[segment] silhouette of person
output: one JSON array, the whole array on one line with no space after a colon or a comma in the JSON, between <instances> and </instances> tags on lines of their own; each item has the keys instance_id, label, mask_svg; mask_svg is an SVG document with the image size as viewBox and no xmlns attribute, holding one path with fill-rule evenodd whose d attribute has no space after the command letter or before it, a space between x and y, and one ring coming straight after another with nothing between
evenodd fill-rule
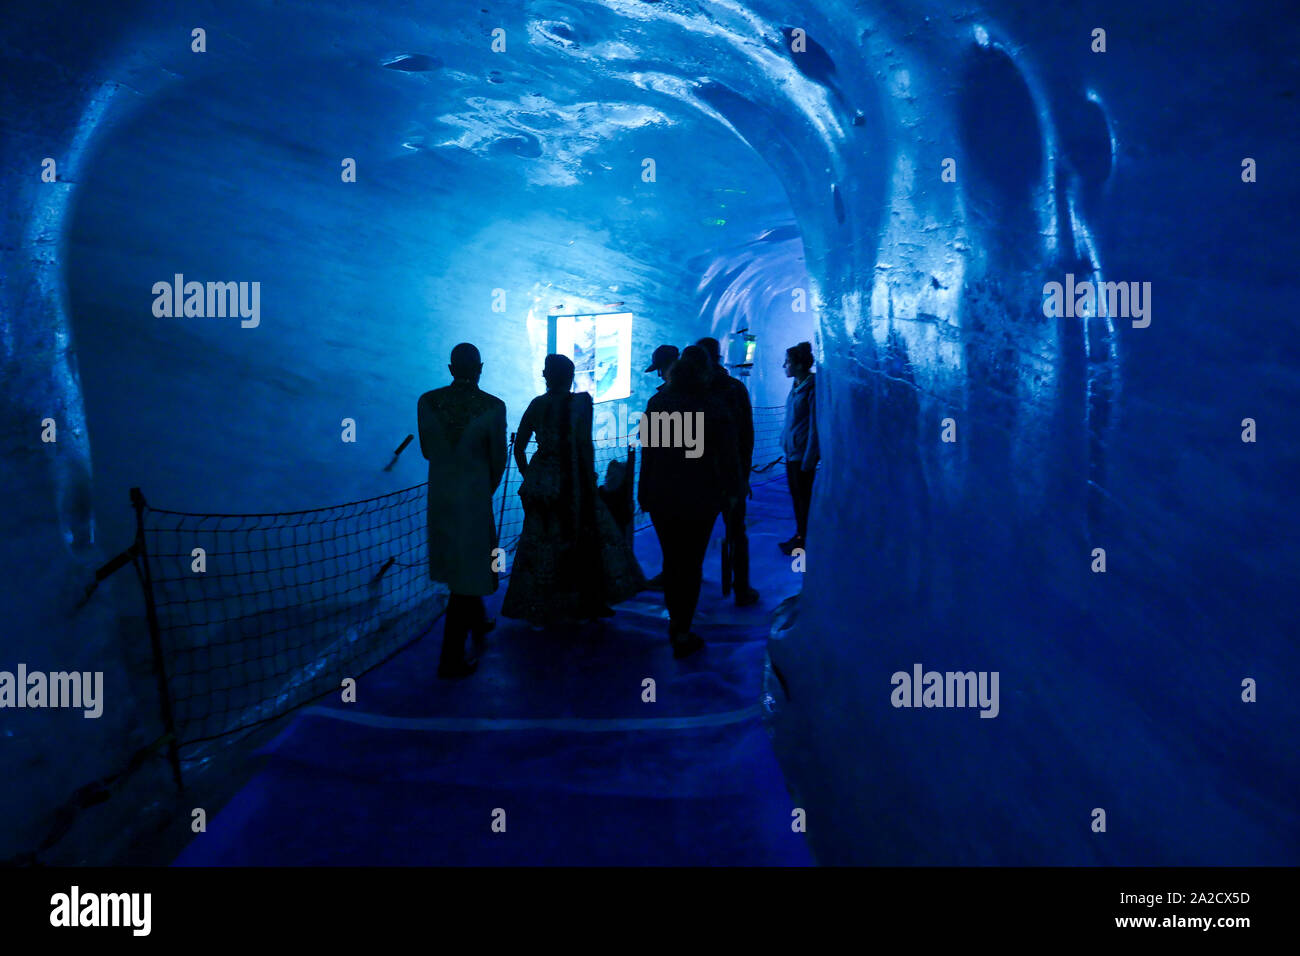
<instances>
[{"instance_id":1,"label":"silhouette of person","mask_svg":"<svg viewBox=\"0 0 1300 956\"><path fill-rule=\"evenodd\" d=\"M782 441L789 490L792 498L797 528L795 536L779 545L787 556L797 548L806 548L806 539L808 516L819 453L816 419L815 376L811 370L814 363L810 342L801 342L787 350L784 365L785 375L794 380L787 399Z\"/></svg>"},{"instance_id":2,"label":"silhouette of person","mask_svg":"<svg viewBox=\"0 0 1300 956\"><path fill-rule=\"evenodd\" d=\"M656 372L663 381L657 390L662 390L666 385L669 371L673 363L677 361L680 353L677 347L672 345L661 345L656 348L652 356L652 361L646 372Z\"/></svg>"},{"instance_id":3,"label":"silhouette of person","mask_svg":"<svg viewBox=\"0 0 1300 956\"><path fill-rule=\"evenodd\" d=\"M730 375L721 362L719 341L715 338L705 337L696 344L706 352L711 365L710 391L727 408L737 430L738 462L741 474L741 491L735 504L723 512L726 536L723 548L723 594L734 588L736 606L749 606L758 602L759 594L750 584L749 547L746 526L746 500L750 493L749 482L752 466L754 435L752 407L748 391L742 382Z\"/></svg>"},{"instance_id":4,"label":"silhouette of person","mask_svg":"<svg viewBox=\"0 0 1300 956\"><path fill-rule=\"evenodd\" d=\"M675 657L683 658L703 648L705 642L691 630L701 586L703 563L714 523L724 509L734 507L741 490L739 459L734 426L727 407L709 392L710 364L706 353L698 346L688 346L670 371L668 387L651 397L642 420L641 477L638 493L639 504L650 516L664 555L664 594L670 620L669 635Z\"/></svg>"},{"instance_id":5,"label":"silhouette of person","mask_svg":"<svg viewBox=\"0 0 1300 956\"><path fill-rule=\"evenodd\" d=\"M493 566L497 537L492 500L506 465L506 407L501 400L477 388L483 365L478 350L473 344L461 343L453 347L448 368L453 378L451 385L424 393L417 402L418 431L422 456L428 460L427 538L430 579L448 584L450 594L445 612L438 676L450 679L468 676L477 668L477 658L466 659L465 642L472 632L478 640L494 625L487 617L482 597L495 592L499 583Z\"/></svg>"},{"instance_id":6,"label":"silhouette of person","mask_svg":"<svg viewBox=\"0 0 1300 956\"><path fill-rule=\"evenodd\" d=\"M655 390L659 392L666 388L671 367L677 361L680 354L679 350L676 346L665 344L657 347L652 356L652 361L646 372L657 372L663 383ZM663 573L662 571L647 581L647 589L663 590Z\"/></svg>"},{"instance_id":7,"label":"silhouette of person","mask_svg":"<svg viewBox=\"0 0 1300 956\"><path fill-rule=\"evenodd\" d=\"M548 387L546 393L533 399L521 419L513 450L522 478L520 491L525 517L502 610L507 618L526 619L539 628L566 618L589 619L614 615L609 605L623 601L644 588L646 582L629 544L597 491L592 436L593 404L590 394L571 391L576 370L571 359L555 354L546 356L543 375ZM535 434L538 449L529 462L525 449Z\"/></svg>"}]
</instances>

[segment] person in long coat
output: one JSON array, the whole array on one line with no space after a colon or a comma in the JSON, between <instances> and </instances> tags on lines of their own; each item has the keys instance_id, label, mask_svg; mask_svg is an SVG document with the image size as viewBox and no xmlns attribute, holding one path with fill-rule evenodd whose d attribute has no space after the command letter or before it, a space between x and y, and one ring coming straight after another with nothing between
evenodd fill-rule
<instances>
[{"instance_id":1,"label":"person in long coat","mask_svg":"<svg viewBox=\"0 0 1300 956\"><path fill-rule=\"evenodd\" d=\"M427 538L430 579L447 584L450 594L444 617L444 630L438 674L442 678L464 677L474 672L478 660L466 660L465 643L471 631L481 637L490 627L482 597L496 592L498 584L492 552L498 545L492 500L504 472L507 456L505 403L477 387L483 364L474 345L462 342L452 350L449 367L453 384L424 393L417 402L418 430L422 455L428 460Z\"/></svg>"}]
</instances>

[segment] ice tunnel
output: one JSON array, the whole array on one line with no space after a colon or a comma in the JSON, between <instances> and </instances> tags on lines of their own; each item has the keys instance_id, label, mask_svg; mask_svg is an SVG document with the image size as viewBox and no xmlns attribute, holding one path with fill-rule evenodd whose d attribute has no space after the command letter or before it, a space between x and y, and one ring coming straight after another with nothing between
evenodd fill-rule
<instances>
[{"instance_id":1,"label":"ice tunnel","mask_svg":"<svg viewBox=\"0 0 1300 956\"><path fill-rule=\"evenodd\" d=\"M578 825L592 813L574 793L620 794L619 819L638 819L654 770L693 801L735 799L783 835L719 829L710 862L1005 865L1293 865L1300 861L1296 615L1297 342L1295 262L1297 21L1285 4L1097 3L1070 9L1013 0L584 0L184 3L51 1L8 10L1 26L4 208L0 249L7 624L0 648L0 750L11 786L0 793L0 860L40 851L50 861L176 860L173 769L249 826L247 751L232 728L324 774L347 755L384 781L429 760L461 787L520 786ZM483 353L482 388L504 400L513 433L572 317L629 315L596 400L598 439L621 435L662 383L645 369L656 346L716 337L753 405L757 446L748 526L760 606L741 615L717 597L718 528L705 562L704 612L723 635L692 663L617 651L629 618L663 638L657 595L609 619L602 639L541 654L528 630L499 629L494 659L452 692L432 677L443 593L372 615L274 563L346 535L366 556L337 570L380 589L419 579L418 560L383 543L390 531L422 544L423 499L399 497L426 479L414 419L420 393L445 385L451 347L469 340ZM803 565L776 548L793 523L780 460L787 346L814 344L819 464ZM13 675L102 673L101 715L40 703ZM490 757L390 745L381 717L435 736L453 721L481 721ZM341 857L240 855L254 838L185 851L188 862L367 862L372 833L338 841ZM492 721L533 720L559 755L596 722L612 743L549 763ZM60 817L71 793L130 767L121 797ZM689 769L718 760L738 775L766 795L708 791ZM352 674L366 720L321 716ZM400 831L414 862L446 862L442 838ZM260 549L249 565L223 565L222 543L237 533ZM673 691L649 718L637 683L649 672ZM971 673L993 697L955 703L952 676ZM187 567L200 546L212 570L176 584L165 568ZM181 729L202 696L227 722ZM648 576L659 566L654 533L635 532ZM692 862L631 847L614 862ZM325 644L267 637L304 627ZM419 504L387 525L375 509ZM499 514L519 507L507 474ZM791 809L808 821L789 845ZM477 746L461 726L447 748Z\"/></svg>"}]
</instances>

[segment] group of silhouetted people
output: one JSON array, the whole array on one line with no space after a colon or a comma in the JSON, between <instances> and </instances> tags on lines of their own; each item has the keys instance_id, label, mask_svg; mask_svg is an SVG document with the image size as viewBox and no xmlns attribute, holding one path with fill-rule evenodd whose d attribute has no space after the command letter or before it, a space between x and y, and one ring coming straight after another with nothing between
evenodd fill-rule
<instances>
[{"instance_id":1,"label":"group of silhouetted people","mask_svg":"<svg viewBox=\"0 0 1300 956\"><path fill-rule=\"evenodd\" d=\"M647 582L632 551L630 506L596 485L592 431L593 403L589 394L571 391L576 370L570 358L547 355L543 373L547 388L524 411L513 450L520 473L524 520L501 613L541 628L566 620L611 617L614 605L647 588L663 588L673 655L683 659L705 646L691 628L701 587L704 560L718 515L724 519L723 588L740 607L756 604L760 597L749 581L749 550L745 521L754 446L753 413L747 389L722 365L718 340L708 337L678 352L674 345L656 348L649 369L665 379L642 415L638 503L651 519L663 553L663 572ZM501 558L491 502L505 470L507 453L505 403L477 388L483 362L476 347L464 342L451 351L452 385L423 394L417 404L422 455L429 461L428 516L429 575L450 588L438 674L446 679L466 676L476 670L477 657L466 657L466 641L480 642L492 626L482 598L496 591ZM801 343L787 351L785 374L793 379L782 442L798 531L780 547L787 554L805 546L808 506L818 456L811 346ZM530 460L525 451L535 436L538 446Z\"/></svg>"}]
</instances>

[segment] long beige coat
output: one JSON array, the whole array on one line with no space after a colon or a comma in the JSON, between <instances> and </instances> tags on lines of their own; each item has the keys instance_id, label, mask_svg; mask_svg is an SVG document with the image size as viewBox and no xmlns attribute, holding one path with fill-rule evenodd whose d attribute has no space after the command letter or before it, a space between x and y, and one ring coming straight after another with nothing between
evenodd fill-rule
<instances>
[{"instance_id":1,"label":"long beige coat","mask_svg":"<svg viewBox=\"0 0 1300 956\"><path fill-rule=\"evenodd\" d=\"M470 384L459 382L426 393L419 398L417 410L421 454L429 461L427 512L429 574L432 580L446 583L453 594L484 596L498 589L492 553L498 544L492 503L493 495L502 478L506 462L506 408L502 401Z\"/></svg>"}]
</instances>

